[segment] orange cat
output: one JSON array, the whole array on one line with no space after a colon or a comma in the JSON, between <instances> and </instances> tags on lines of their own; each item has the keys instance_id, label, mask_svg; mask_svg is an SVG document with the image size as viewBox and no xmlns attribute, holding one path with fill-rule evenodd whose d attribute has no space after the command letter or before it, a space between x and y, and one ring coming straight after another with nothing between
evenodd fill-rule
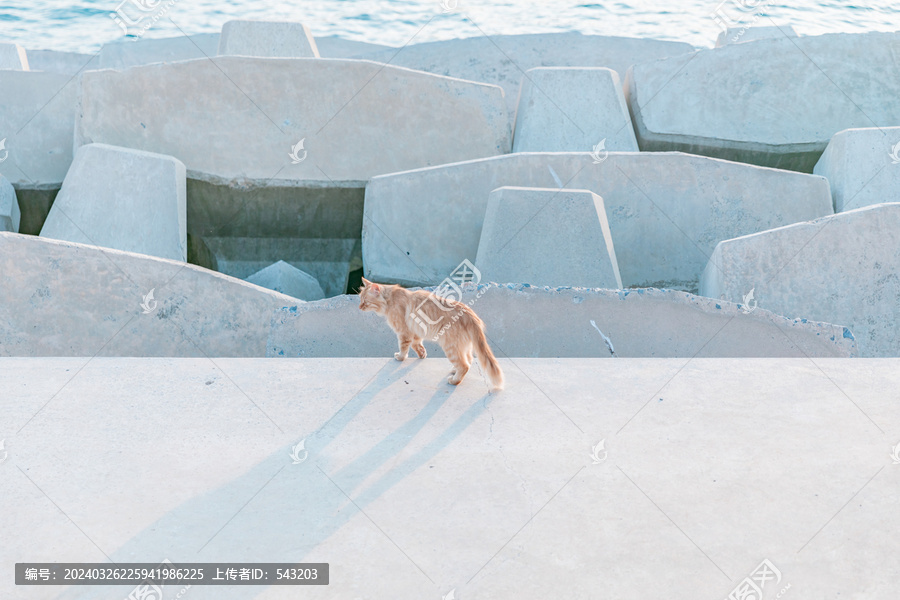
<instances>
[{"instance_id":1,"label":"orange cat","mask_svg":"<svg viewBox=\"0 0 900 600\"><path fill-rule=\"evenodd\" d=\"M393 355L399 361L405 360L411 345L419 358L425 359L427 353L422 343L426 336L439 344L454 367L447 381L453 385L459 384L469 370L474 350L494 389L503 389L503 374L487 342L484 332L484 324L469 306L461 302L445 298L424 290L410 291L397 285L377 284L362 278L364 285L359 291L361 311L372 311L386 318L388 324L398 336L399 351Z\"/></svg>"}]
</instances>

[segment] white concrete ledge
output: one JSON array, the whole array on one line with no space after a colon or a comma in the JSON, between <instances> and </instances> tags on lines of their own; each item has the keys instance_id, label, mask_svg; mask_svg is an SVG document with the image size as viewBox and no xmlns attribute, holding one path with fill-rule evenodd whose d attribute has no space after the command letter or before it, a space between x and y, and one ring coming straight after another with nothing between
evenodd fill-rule
<instances>
[{"instance_id":1,"label":"white concrete ledge","mask_svg":"<svg viewBox=\"0 0 900 600\"><path fill-rule=\"evenodd\" d=\"M330 562L331 582L326 588L303 588L303 597L422 599L519 598L524 600L609 597L623 600L725 598L766 559L779 575L766 581L764 598L838 598L894 599L900 560L896 551L898 469L890 454L900 438L900 360L716 359L504 360L507 390L491 396L476 370L457 388L446 385L447 360L339 359L271 360L98 358L0 359L3 458L0 471L5 509L0 512L0 566L7 574L22 560L118 562L280 561ZM123 600L134 586L20 587L8 575L0 581L2 598L63 598L67 600ZM238 600L296 597L297 588L193 586L182 598Z\"/></svg>"}]
</instances>

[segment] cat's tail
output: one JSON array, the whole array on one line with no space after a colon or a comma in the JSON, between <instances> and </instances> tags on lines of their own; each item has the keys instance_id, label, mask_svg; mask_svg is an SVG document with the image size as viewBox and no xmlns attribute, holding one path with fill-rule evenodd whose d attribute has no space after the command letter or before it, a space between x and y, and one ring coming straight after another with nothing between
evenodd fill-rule
<instances>
[{"instance_id":1,"label":"cat's tail","mask_svg":"<svg viewBox=\"0 0 900 600\"><path fill-rule=\"evenodd\" d=\"M499 365L487 342L485 335L482 329L478 328L474 342L475 348L479 362L486 371L493 390L499 390L503 389L504 381L504 377Z\"/></svg>"}]
</instances>

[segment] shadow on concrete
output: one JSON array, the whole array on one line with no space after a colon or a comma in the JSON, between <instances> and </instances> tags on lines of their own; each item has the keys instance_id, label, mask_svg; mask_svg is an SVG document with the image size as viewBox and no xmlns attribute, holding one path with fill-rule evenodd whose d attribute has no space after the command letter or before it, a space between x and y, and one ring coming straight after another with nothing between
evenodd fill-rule
<instances>
[{"instance_id":1,"label":"shadow on concrete","mask_svg":"<svg viewBox=\"0 0 900 600\"><path fill-rule=\"evenodd\" d=\"M407 476L436 456L473 423L487 408L492 399L491 394L485 394L422 449L391 469L354 496L352 492L388 461L399 454L424 427L458 388L440 384L427 403L416 415L334 474L328 474L328 457L322 453L378 394L382 393L421 363L415 360L403 364L391 360L378 371L373 380L306 439L309 460L292 465L290 445L280 448L242 475L214 490L192 499L173 509L121 546L111 557L117 562L158 562L166 558L177 564L181 562L298 562ZM192 586L189 598L245 599L261 593L268 586ZM114 586L75 586L60 594L59 598L126 598L132 587ZM175 597L183 586L173 585L165 588L164 600ZM378 533L365 515L363 526L372 529L374 537L390 536L390 531ZM400 567L408 560L397 551ZM138 492L152 493L153 483L148 481L147 489ZM431 578L423 573L423 584ZM413 562L408 568L420 570Z\"/></svg>"}]
</instances>

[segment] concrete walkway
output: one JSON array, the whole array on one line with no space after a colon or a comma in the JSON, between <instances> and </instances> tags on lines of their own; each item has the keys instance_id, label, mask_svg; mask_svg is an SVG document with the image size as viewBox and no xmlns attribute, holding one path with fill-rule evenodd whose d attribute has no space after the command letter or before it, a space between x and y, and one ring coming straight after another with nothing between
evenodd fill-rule
<instances>
[{"instance_id":1,"label":"concrete walkway","mask_svg":"<svg viewBox=\"0 0 900 600\"><path fill-rule=\"evenodd\" d=\"M508 389L492 396L477 368L457 389L446 385L447 360L335 359L4 358L0 359L0 460L0 569L0 598L124 599L133 587L14 587L12 563L31 561L136 562L299 561L331 563L328 587L191 587L181 599L297 598L442 600L576 598L722 600L766 559L779 576L765 582L764 599L856 598L894 600L900 595L900 556L898 552L900 468L889 455L900 440L900 359L502 359ZM167 588L166 600L181 592Z\"/></svg>"}]
</instances>

